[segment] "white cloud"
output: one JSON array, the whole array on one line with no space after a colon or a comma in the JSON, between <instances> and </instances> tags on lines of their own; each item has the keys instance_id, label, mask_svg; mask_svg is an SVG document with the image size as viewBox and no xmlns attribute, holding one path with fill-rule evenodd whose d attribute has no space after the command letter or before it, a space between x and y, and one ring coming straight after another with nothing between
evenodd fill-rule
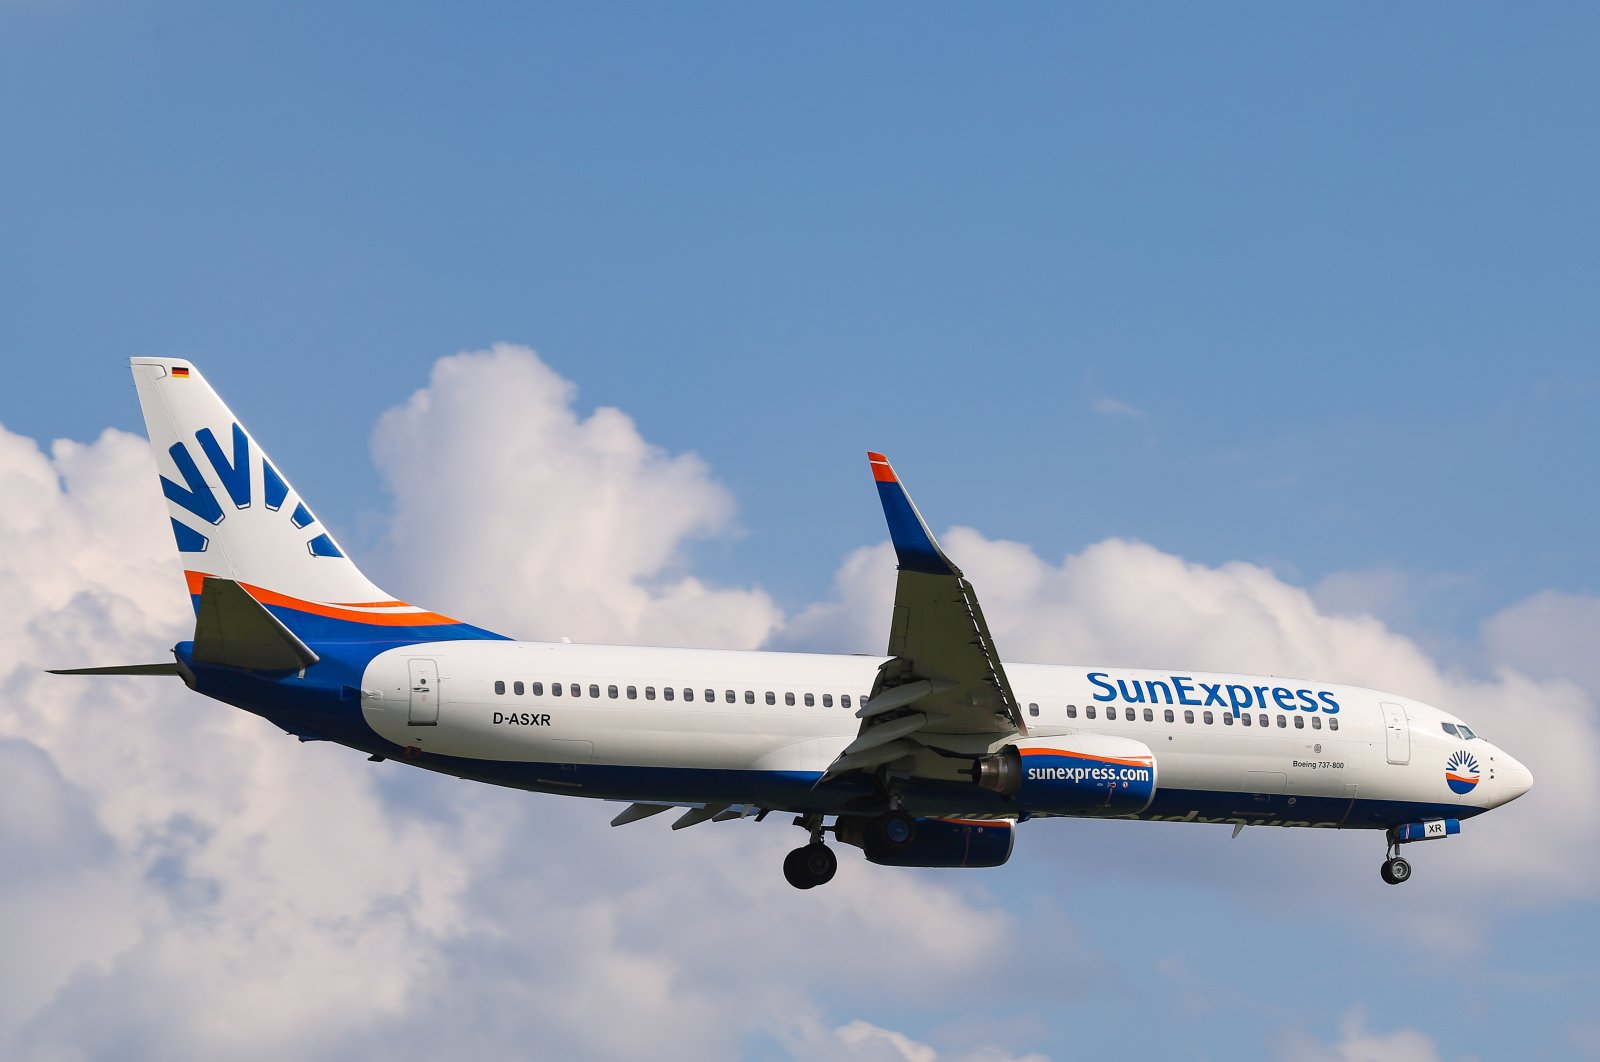
<instances>
[{"instance_id":1,"label":"white cloud","mask_svg":"<svg viewBox=\"0 0 1600 1062\"><path fill-rule=\"evenodd\" d=\"M1276 1056L1279 1062L1440 1062L1440 1056L1431 1038L1416 1029L1402 1029L1389 1033L1377 1033L1367 1029L1365 1015L1356 1009L1346 1014L1340 1022L1340 1038L1331 1045L1321 1045L1303 1031L1289 1034Z\"/></svg>"},{"instance_id":2,"label":"white cloud","mask_svg":"<svg viewBox=\"0 0 1600 1062\"><path fill-rule=\"evenodd\" d=\"M1091 406L1094 412L1100 415L1108 417L1123 417L1141 420L1146 418L1145 412L1124 402L1105 396L1100 396L1093 399Z\"/></svg>"},{"instance_id":3,"label":"white cloud","mask_svg":"<svg viewBox=\"0 0 1600 1062\"><path fill-rule=\"evenodd\" d=\"M440 359L428 386L382 417L374 433L373 451L393 497L389 568L406 573L408 586L389 588L421 603L520 637L610 642L752 648L781 623L780 611L762 590L713 589L682 570L684 544L697 537L730 531L733 501L695 455L669 455L643 439L629 417L605 406L584 417L575 410L576 389L525 348L500 343L491 349Z\"/></svg>"},{"instance_id":4,"label":"white cloud","mask_svg":"<svg viewBox=\"0 0 1600 1062\"><path fill-rule=\"evenodd\" d=\"M157 661L193 624L146 442L114 431L90 445L58 443L51 453L0 429L0 575L8 597L0 626L0 906L10 936L0 959L0 1054L9 1057L366 1058L377 1036L405 1057L496 1056L539 1042L559 1057L724 1056L803 1013L825 1014L834 991L908 1000L922 987L951 993L972 971L999 979L1004 955L1018 946L1011 917L924 874L845 866L829 889L797 894L777 871L800 832L733 822L674 833L658 822L612 831L604 823L616 809L457 783L323 744L300 744L259 719L193 695L174 680L43 676L41 666ZM534 432L549 467L586 466L588 486L612 498L604 513L587 521L588 549L562 573L570 596L588 579L597 600L584 621L610 638L661 636L699 593L709 617L682 640L758 642L777 616L760 592L707 590L686 577L664 577L685 537L726 525L726 498L694 460L670 458L647 446L619 413L575 419L559 382L525 352L500 355L448 360L431 388L385 424L475 434L443 414L453 407L450 373L483 373L474 383L552 422ZM522 595L490 552L453 568L470 591L462 601L514 611ZM918 986L880 986L878 971L845 960L861 944L917 967ZM413 509L415 534L396 545L396 556L418 559L444 531ZM500 519L497 507L456 484L470 523ZM477 551L518 539L516 527L472 532ZM547 468L540 490L575 492ZM548 556L522 573L541 581L554 563ZM724 515L704 522L689 510L704 502ZM889 909L874 902L888 886L897 899ZM556 596L560 610L583 602Z\"/></svg>"},{"instance_id":5,"label":"white cloud","mask_svg":"<svg viewBox=\"0 0 1600 1062\"><path fill-rule=\"evenodd\" d=\"M660 819L613 831L603 824L615 809L456 783L325 745L302 745L258 720L161 680L49 678L39 667L158 660L192 623L146 443L121 432L45 452L0 429L0 586L0 902L13 946L0 953L0 1054L45 1057L365 1057L378 1035L403 1055L484 1057L534 1043L560 1057L721 1056L763 1037L795 1055L1002 1060L1007 1047L950 1047L937 1035L894 1032L877 1011L963 997L975 981L1071 992L1097 957L1066 917L1022 916L980 891L995 879L877 868L847 857L829 888L798 894L782 883L776 866L800 832L739 822L671 832ZM397 498L391 569L424 574L442 556L446 575L407 596L520 632L602 639L879 650L885 637L895 566L887 544L861 548L842 561L833 598L802 611L787 627L761 590L704 588L681 567L685 542L728 530L732 503L695 459L662 454L618 412L574 413L571 388L526 350L503 348L443 360L429 387L383 419L374 444ZM1557 817L1514 806L1419 859L1419 880L1386 896L1386 919L1412 923L1478 896L1583 896L1596 884L1595 788L1584 780L1597 749L1594 676L1572 663L1600 631L1600 609L1584 598L1529 602L1485 624L1486 672L1456 675L1369 616L1328 616L1311 595L1252 565L1198 566L1140 544L1110 539L1052 564L1023 547L957 528L943 541L974 580L1008 658L1287 672L1368 682L1458 709L1530 762ZM1110 823L1032 824L1020 843L1069 885L1075 873L1167 874L1270 894L1310 875L1358 908L1377 884L1372 838L1249 831L1235 843L1223 831ZM1346 1044L1402 1042L1352 1027ZM859 956L891 956L898 978ZM1006 1041L979 1027L960 1043ZM1029 949L1023 930L1057 946Z\"/></svg>"},{"instance_id":6,"label":"white cloud","mask_svg":"<svg viewBox=\"0 0 1600 1062\"><path fill-rule=\"evenodd\" d=\"M1292 675L1365 685L1411 696L1461 715L1532 768L1537 787L1515 806L1468 823L1463 838L1416 853L1420 879L1406 886L1404 905L1437 901L1423 881L1432 876L1469 891L1489 890L1532 897L1580 896L1600 884L1600 784L1588 766L1600 758L1600 673L1568 678L1590 657L1580 648L1600 638L1600 605L1588 599L1540 599L1497 616L1486 625L1485 674L1474 676L1447 670L1411 641L1369 615L1327 615L1312 594L1251 563L1200 566L1137 542L1107 539L1052 565L1019 543L991 540L970 529L956 528L940 537L947 551L972 579L997 643L1008 660ZM1158 872L1177 858L1202 875L1208 866L1229 879L1239 877L1241 857L1263 892L1303 876L1306 858L1342 871L1360 848L1361 877L1377 882L1378 836L1285 836L1253 849L1258 837L1218 849L1216 829L1113 826L1122 863L1139 872ZM894 558L886 543L855 551L840 566L831 599L804 610L780 637L785 647L881 652L893 592ZM1473 933L1453 926L1435 944L1470 947ZM1019 845L1051 844L1043 823L1019 838ZM1078 842L1105 834L1086 823L1074 833ZM1419 919L1409 932L1422 933L1438 921ZM1539 807L1563 809L1559 815L1539 814Z\"/></svg>"}]
</instances>

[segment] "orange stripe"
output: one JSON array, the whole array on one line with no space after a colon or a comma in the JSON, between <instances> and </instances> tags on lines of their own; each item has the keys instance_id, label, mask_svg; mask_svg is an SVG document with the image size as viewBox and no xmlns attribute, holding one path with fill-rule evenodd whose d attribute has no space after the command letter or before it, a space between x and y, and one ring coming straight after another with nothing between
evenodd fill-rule
<instances>
[{"instance_id":1,"label":"orange stripe","mask_svg":"<svg viewBox=\"0 0 1600 1062\"><path fill-rule=\"evenodd\" d=\"M1474 776L1463 776L1447 772L1447 779L1452 781L1467 782L1471 782L1476 783L1478 777Z\"/></svg>"},{"instance_id":2,"label":"orange stripe","mask_svg":"<svg viewBox=\"0 0 1600 1062\"><path fill-rule=\"evenodd\" d=\"M281 594L262 588L240 583L245 590L262 605L274 605L324 617L382 626L416 626L460 623L454 619L437 613L424 611L400 614L375 614L357 611L351 608L311 602ZM213 576L209 573L185 571L186 581L191 595L201 593L204 579ZM403 602L381 602L370 606L387 608L414 607Z\"/></svg>"},{"instance_id":3,"label":"orange stripe","mask_svg":"<svg viewBox=\"0 0 1600 1062\"><path fill-rule=\"evenodd\" d=\"M1125 759L1074 752L1064 750L1041 748L1019 748L1019 753L1024 756L1035 755L1049 755L1085 759L1128 766L1145 767L1151 767L1153 760L1143 760Z\"/></svg>"},{"instance_id":4,"label":"orange stripe","mask_svg":"<svg viewBox=\"0 0 1600 1062\"><path fill-rule=\"evenodd\" d=\"M892 468L881 455L871 455L875 458L870 465L876 482L897 482L897 478Z\"/></svg>"}]
</instances>

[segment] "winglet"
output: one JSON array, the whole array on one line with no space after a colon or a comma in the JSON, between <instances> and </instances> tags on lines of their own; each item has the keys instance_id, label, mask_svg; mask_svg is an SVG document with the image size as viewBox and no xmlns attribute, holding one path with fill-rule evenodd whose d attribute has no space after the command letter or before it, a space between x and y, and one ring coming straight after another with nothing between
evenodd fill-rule
<instances>
[{"instance_id":1,"label":"winglet","mask_svg":"<svg viewBox=\"0 0 1600 1062\"><path fill-rule=\"evenodd\" d=\"M868 456L898 560L900 569L931 574L961 576L961 572L944 554L888 460L883 454L869 451Z\"/></svg>"}]
</instances>

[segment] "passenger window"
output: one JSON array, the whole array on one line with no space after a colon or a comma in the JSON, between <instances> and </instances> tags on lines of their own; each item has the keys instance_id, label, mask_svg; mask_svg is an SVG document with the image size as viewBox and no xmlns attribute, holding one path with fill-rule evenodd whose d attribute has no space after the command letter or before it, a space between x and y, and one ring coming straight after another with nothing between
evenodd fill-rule
<instances>
[{"instance_id":1,"label":"passenger window","mask_svg":"<svg viewBox=\"0 0 1600 1062\"><path fill-rule=\"evenodd\" d=\"M808 692L803 695L804 706L811 707L815 705L815 699L814 694Z\"/></svg>"},{"instance_id":2,"label":"passenger window","mask_svg":"<svg viewBox=\"0 0 1600 1062\"><path fill-rule=\"evenodd\" d=\"M1096 713L1095 706L1091 705L1087 705L1085 708L1085 717L1088 719L1092 719L1096 718Z\"/></svg>"},{"instance_id":3,"label":"passenger window","mask_svg":"<svg viewBox=\"0 0 1600 1062\"><path fill-rule=\"evenodd\" d=\"M1339 728L1339 722L1337 718L1328 718L1328 726L1330 730L1337 731Z\"/></svg>"},{"instance_id":4,"label":"passenger window","mask_svg":"<svg viewBox=\"0 0 1600 1062\"><path fill-rule=\"evenodd\" d=\"M1032 703L1030 702L1028 706L1029 715L1036 718L1039 714L1039 707L1037 703Z\"/></svg>"},{"instance_id":5,"label":"passenger window","mask_svg":"<svg viewBox=\"0 0 1600 1062\"><path fill-rule=\"evenodd\" d=\"M517 681L512 684L512 692L516 695L520 696L524 694L525 690L524 682Z\"/></svg>"},{"instance_id":6,"label":"passenger window","mask_svg":"<svg viewBox=\"0 0 1600 1062\"><path fill-rule=\"evenodd\" d=\"M769 705L775 705L776 701L775 694L771 691L767 691L765 694L765 703Z\"/></svg>"},{"instance_id":7,"label":"passenger window","mask_svg":"<svg viewBox=\"0 0 1600 1062\"><path fill-rule=\"evenodd\" d=\"M1277 717L1277 724L1279 728L1287 728L1286 716L1280 714Z\"/></svg>"},{"instance_id":8,"label":"passenger window","mask_svg":"<svg viewBox=\"0 0 1600 1062\"><path fill-rule=\"evenodd\" d=\"M1193 724L1196 719L1192 710L1184 710L1184 722L1188 724Z\"/></svg>"},{"instance_id":9,"label":"passenger window","mask_svg":"<svg viewBox=\"0 0 1600 1062\"><path fill-rule=\"evenodd\" d=\"M531 686L531 692L533 696L542 696L544 692L542 682L534 682Z\"/></svg>"},{"instance_id":10,"label":"passenger window","mask_svg":"<svg viewBox=\"0 0 1600 1062\"><path fill-rule=\"evenodd\" d=\"M619 695L619 688L615 685L608 685L608 697L611 699L617 699Z\"/></svg>"},{"instance_id":11,"label":"passenger window","mask_svg":"<svg viewBox=\"0 0 1600 1062\"><path fill-rule=\"evenodd\" d=\"M833 707L833 698L832 694L822 694L822 702L824 707Z\"/></svg>"},{"instance_id":12,"label":"passenger window","mask_svg":"<svg viewBox=\"0 0 1600 1062\"><path fill-rule=\"evenodd\" d=\"M786 692L784 696L786 706L794 706L796 703L795 695L791 692Z\"/></svg>"},{"instance_id":13,"label":"passenger window","mask_svg":"<svg viewBox=\"0 0 1600 1062\"><path fill-rule=\"evenodd\" d=\"M1106 718L1113 721L1117 719L1117 710L1115 706L1107 706L1106 711Z\"/></svg>"},{"instance_id":14,"label":"passenger window","mask_svg":"<svg viewBox=\"0 0 1600 1062\"><path fill-rule=\"evenodd\" d=\"M1247 727L1252 725L1252 716L1246 712L1240 718L1241 724Z\"/></svg>"},{"instance_id":15,"label":"passenger window","mask_svg":"<svg viewBox=\"0 0 1600 1062\"><path fill-rule=\"evenodd\" d=\"M1068 718L1077 718L1077 706L1069 704L1066 708L1066 714Z\"/></svg>"},{"instance_id":16,"label":"passenger window","mask_svg":"<svg viewBox=\"0 0 1600 1062\"><path fill-rule=\"evenodd\" d=\"M725 702L731 704L736 703L736 692L730 689L725 692Z\"/></svg>"},{"instance_id":17,"label":"passenger window","mask_svg":"<svg viewBox=\"0 0 1600 1062\"><path fill-rule=\"evenodd\" d=\"M1320 730L1322 726L1321 716L1313 716L1311 720L1312 728Z\"/></svg>"},{"instance_id":18,"label":"passenger window","mask_svg":"<svg viewBox=\"0 0 1600 1062\"><path fill-rule=\"evenodd\" d=\"M755 699L753 691L746 690L744 694L744 699L746 704L755 704Z\"/></svg>"},{"instance_id":19,"label":"passenger window","mask_svg":"<svg viewBox=\"0 0 1600 1062\"><path fill-rule=\"evenodd\" d=\"M551 695L557 697L562 695L562 683L551 683Z\"/></svg>"},{"instance_id":20,"label":"passenger window","mask_svg":"<svg viewBox=\"0 0 1600 1062\"><path fill-rule=\"evenodd\" d=\"M600 695L600 692L598 684L591 684L589 687L589 696L593 699L599 699Z\"/></svg>"},{"instance_id":21,"label":"passenger window","mask_svg":"<svg viewBox=\"0 0 1600 1062\"><path fill-rule=\"evenodd\" d=\"M1294 716L1294 724L1296 729L1303 729L1305 724L1304 716Z\"/></svg>"},{"instance_id":22,"label":"passenger window","mask_svg":"<svg viewBox=\"0 0 1600 1062\"><path fill-rule=\"evenodd\" d=\"M498 695L504 695L506 691L506 683L502 680L497 680L494 684L494 692Z\"/></svg>"},{"instance_id":23,"label":"passenger window","mask_svg":"<svg viewBox=\"0 0 1600 1062\"><path fill-rule=\"evenodd\" d=\"M1175 722L1175 715L1173 709L1168 708L1164 710L1164 722L1171 723Z\"/></svg>"},{"instance_id":24,"label":"passenger window","mask_svg":"<svg viewBox=\"0 0 1600 1062\"><path fill-rule=\"evenodd\" d=\"M627 699L637 699L638 694L635 686L630 685L626 687L626 693Z\"/></svg>"},{"instance_id":25,"label":"passenger window","mask_svg":"<svg viewBox=\"0 0 1600 1062\"><path fill-rule=\"evenodd\" d=\"M711 689L706 689L704 692L704 698L707 703L715 703L716 700L715 691Z\"/></svg>"},{"instance_id":26,"label":"passenger window","mask_svg":"<svg viewBox=\"0 0 1600 1062\"><path fill-rule=\"evenodd\" d=\"M1270 726L1269 717L1265 714L1260 714L1258 721L1260 726L1264 728Z\"/></svg>"},{"instance_id":27,"label":"passenger window","mask_svg":"<svg viewBox=\"0 0 1600 1062\"><path fill-rule=\"evenodd\" d=\"M671 687L664 687L662 691L663 699L666 701L673 701L675 698L675 689Z\"/></svg>"},{"instance_id":28,"label":"passenger window","mask_svg":"<svg viewBox=\"0 0 1600 1062\"><path fill-rule=\"evenodd\" d=\"M1203 714L1203 722L1207 725L1213 725L1213 713L1209 711L1205 711Z\"/></svg>"},{"instance_id":29,"label":"passenger window","mask_svg":"<svg viewBox=\"0 0 1600 1062\"><path fill-rule=\"evenodd\" d=\"M845 694L840 696L840 703L842 707L847 709L851 707L851 695Z\"/></svg>"},{"instance_id":30,"label":"passenger window","mask_svg":"<svg viewBox=\"0 0 1600 1062\"><path fill-rule=\"evenodd\" d=\"M1143 711L1143 717L1146 722L1154 722L1154 717L1153 710L1149 708L1145 708Z\"/></svg>"},{"instance_id":31,"label":"passenger window","mask_svg":"<svg viewBox=\"0 0 1600 1062\"><path fill-rule=\"evenodd\" d=\"M645 689L645 699L648 701L654 701L656 698L656 689L652 686L647 686Z\"/></svg>"},{"instance_id":32,"label":"passenger window","mask_svg":"<svg viewBox=\"0 0 1600 1062\"><path fill-rule=\"evenodd\" d=\"M1224 712L1221 716L1223 724L1230 726L1234 724L1234 718L1230 713Z\"/></svg>"},{"instance_id":33,"label":"passenger window","mask_svg":"<svg viewBox=\"0 0 1600 1062\"><path fill-rule=\"evenodd\" d=\"M683 691L683 701L691 702L695 700L694 689L692 688L685 688Z\"/></svg>"}]
</instances>

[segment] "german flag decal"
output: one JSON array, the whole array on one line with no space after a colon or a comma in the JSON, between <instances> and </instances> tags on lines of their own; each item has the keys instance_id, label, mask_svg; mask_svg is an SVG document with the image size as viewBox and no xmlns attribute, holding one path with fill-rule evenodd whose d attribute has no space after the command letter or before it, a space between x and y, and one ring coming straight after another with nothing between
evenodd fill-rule
<instances>
[{"instance_id":1,"label":"german flag decal","mask_svg":"<svg viewBox=\"0 0 1600 1062\"><path fill-rule=\"evenodd\" d=\"M190 375L190 368L182 366L174 366L171 371L173 378L188 378Z\"/></svg>"}]
</instances>

